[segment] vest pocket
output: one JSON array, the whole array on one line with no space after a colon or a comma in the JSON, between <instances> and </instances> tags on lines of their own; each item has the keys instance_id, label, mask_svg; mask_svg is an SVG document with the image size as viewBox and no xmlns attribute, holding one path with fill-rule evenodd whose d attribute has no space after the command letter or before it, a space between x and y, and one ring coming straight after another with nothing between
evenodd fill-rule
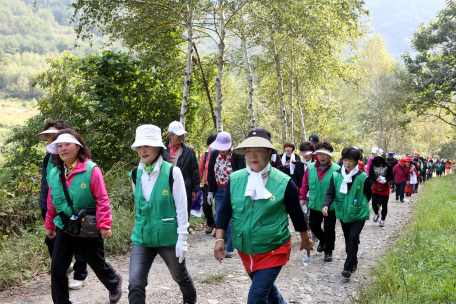
<instances>
[{"instance_id":1,"label":"vest pocket","mask_svg":"<svg viewBox=\"0 0 456 304\"><path fill-rule=\"evenodd\" d=\"M314 180L310 180L309 179L308 184L310 190L315 190L316 188L316 181Z\"/></svg>"},{"instance_id":2,"label":"vest pocket","mask_svg":"<svg viewBox=\"0 0 456 304\"><path fill-rule=\"evenodd\" d=\"M357 221L362 219L365 207L361 202L358 202L358 205L356 206L351 203L350 202L348 216L349 222L352 222Z\"/></svg>"},{"instance_id":3,"label":"vest pocket","mask_svg":"<svg viewBox=\"0 0 456 304\"><path fill-rule=\"evenodd\" d=\"M178 225L177 224L177 218L175 218L171 220L167 220L169 218L166 218L166 220L162 219L162 220L158 221L157 229L159 242L160 246L174 246L177 242L178 235L177 232Z\"/></svg>"},{"instance_id":4,"label":"vest pocket","mask_svg":"<svg viewBox=\"0 0 456 304\"><path fill-rule=\"evenodd\" d=\"M263 245L267 244L268 246L272 243L274 243L280 241L282 237L282 232L280 224L276 221L266 221L262 220L264 221L259 221L258 226L256 238L258 239L258 246L260 247Z\"/></svg>"}]
</instances>

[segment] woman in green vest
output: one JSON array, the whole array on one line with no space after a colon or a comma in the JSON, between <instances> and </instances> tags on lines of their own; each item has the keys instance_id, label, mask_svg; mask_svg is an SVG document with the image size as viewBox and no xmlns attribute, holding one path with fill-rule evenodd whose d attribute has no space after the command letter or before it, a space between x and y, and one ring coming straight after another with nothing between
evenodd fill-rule
<instances>
[{"instance_id":1,"label":"woman in green vest","mask_svg":"<svg viewBox=\"0 0 456 304\"><path fill-rule=\"evenodd\" d=\"M299 194L296 186L289 176L272 167L270 163L271 155L276 151L270 140L267 130L258 128L249 132L248 138L239 145L233 152L239 155L245 155L248 167L232 173L221 205L216 223L216 236L214 252L215 258L221 263L225 253L225 246L223 238L231 219L232 223L232 242L240 257L252 281L248 297L248 304L285 303L274 282L282 268L289 260L291 248L291 236L288 226L288 214L292 220L295 230L301 234L300 250L306 250L309 255L312 248L312 242L307 231L307 225L299 201Z\"/></svg>"},{"instance_id":2,"label":"woman in green vest","mask_svg":"<svg viewBox=\"0 0 456 304\"><path fill-rule=\"evenodd\" d=\"M153 125L143 125L137 128L135 141L131 147L140 157L139 165L130 173L135 199L135 224L131 238L133 244L130 257L129 298L129 303L146 303L146 288L149 271L157 254L164 260L174 280L178 284L183 295L183 302L190 304L197 303L196 290L191 276L187 270L185 260L187 249L188 221L186 188L182 174L179 168L171 165L167 160L161 135L161 129Z\"/></svg>"},{"instance_id":3,"label":"woman in green vest","mask_svg":"<svg viewBox=\"0 0 456 304\"><path fill-rule=\"evenodd\" d=\"M70 129L63 129L56 134L52 143L47 146L47 151L53 155L55 167L51 171L48 178L49 188L45 226L47 230L47 236L51 239L55 239L54 249L51 266L51 282L52 296L54 303L63 304L71 303L69 299L67 270L71 263L74 250L79 246L88 263L100 281L109 290L109 299L111 303L118 303L122 294L122 277L105 261L104 252L104 240L112 237L111 227L112 219L110 204L101 170L97 165L90 160L91 154L85 142L78 133ZM99 238L82 238L68 233L64 224L68 219L74 217L73 210L84 209L87 208L96 208L97 229L101 232ZM66 196L70 198L72 205L68 202Z\"/></svg>"},{"instance_id":4,"label":"woman in green vest","mask_svg":"<svg viewBox=\"0 0 456 304\"><path fill-rule=\"evenodd\" d=\"M68 286L71 289L80 289L87 283L86 279L88 274L87 267L87 262L79 246L74 250L75 263L69 266L68 272L74 271L74 275L73 279ZM42 213L43 220L45 220L47 211L47 199L49 188L47 179L51 171L54 167L52 154L47 153L43 160L42 175L40 197L39 203ZM54 120L56 121L51 121L46 124L43 131L35 136L37 139L48 142L50 145L54 140L54 135L63 129L69 128L65 121L61 120ZM45 236L45 244L47 245L50 256L52 258L55 240Z\"/></svg>"},{"instance_id":5,"label":"woman in green vest","mask_svg":"<svg viewBox=\"0 0 456 304\"><path fill-rule=\"evenodd\" d=\"M360 170L357 164L360 157L360 152L358 148L352 147L345 147L342 152L343 166L335 172L332 175L322 211L324 216L328 216L328 211L334 204L336 216L340 221L344 235L346 245L345 250L347 255L342 273L345 278L350 278L352 274L357 268L358 262L357 255L359 243L359 236L364 226L366 220L369 220L370 214L369 202L372 195L371 185L367 174Z\"/></svg>"}]
</instances>

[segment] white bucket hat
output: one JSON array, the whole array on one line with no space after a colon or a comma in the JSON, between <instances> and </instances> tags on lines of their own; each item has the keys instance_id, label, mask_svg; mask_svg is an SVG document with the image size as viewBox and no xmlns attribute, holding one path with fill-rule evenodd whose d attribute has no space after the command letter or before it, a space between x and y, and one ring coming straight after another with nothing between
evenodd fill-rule
<instances>
[{"instance_id":1,"label":"white bucket hat","mask_svg":"<svg viewBox=\"0 0 456 304\"><path fill-rule=\"evenodd\" d=\"M47 141L47 138L48 134L55 134L59 132L55 127L50 127L50 128L34 136L38 139L43 141Z\"/></svg>"},{"instance_id":2,"label":"white bucket hat","mask_svg":"<svg viewBox=\"0 0 456 304\"><path fill-rule=\"evenodd\" d=\"M177 135L178 136L180 136L187 133L184 129L183 124L177 121L172 121L174 122L171 122L168 128L168 132L171 133L171 132Z\"/></svg>"},{"instance_id":3,"label":"white bucket hat","mask_svg":"<svg viewBox=\"0 0 456 304\"><path fill-rule=\"evenodd\" d=\"M136 134L135 141L131 147L132 150L137 151L137 147L143 146L160 147L167 148L163 144L161 134L161 129L154 125L141 125L136 130Z\"/></svg>"},{"instance_id":4,"label":"white bucket hat","mask_svg":"<svg viewBox=\"0 0 456 304\"><path fill-rule=\"evenodd\" d=\"M57 139L46 147L47 151L52 154L58 154L58 143L74 143L80 145L82 148L83 146L73 135L66 133L63 134L59 135Z\"/></svg>"},{"instance_id":5,"label":"white bucket hat","mask_svg":"<svg viewBox=\"0 0 456 304\"><path fill-rule=\"evenodd\" d=\"M371 153L376 154L378 152L379 148L377 147L373 147L371 151Z\"/></svg>"}]
</instances>

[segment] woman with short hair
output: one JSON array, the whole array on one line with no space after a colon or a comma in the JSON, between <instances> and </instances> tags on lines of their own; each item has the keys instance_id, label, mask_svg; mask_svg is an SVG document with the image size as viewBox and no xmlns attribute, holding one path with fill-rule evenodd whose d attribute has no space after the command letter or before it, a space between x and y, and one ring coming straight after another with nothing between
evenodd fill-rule
<instances>
[{"instance_id":1,"label":"woman with short hair","mask_svg":"<svg viewBox=\"0 0 456 304\"><path fill-rule=\"evenodd\" d=\"M296 231L301 234L301 243L300 250L307 250L308 255L312 247L312 243L307 232L307 225L299 201L299 195L296 186L289 176L270 166L271 153L277 153L267 134L259 131L250 131L247 138L233 152L239 155L245 155L248 167L231 174L217 220L217 228L214 252L215 258L222 263L225 249L223 237L232 218L232 240L252 281L247 302L248 304L259 303L285 303L282 297L274 283L281 269L289 260L291 248L291 236L288 226L288 215L289 215Z\"/></svg>"},{"instance_id":2,"label":"woman with short hair","mask_svg":"<svg viewBox=\"0 0 456 304\"><path fill-rule=\"evenodd\" d=\"M344 235L346 245L345 250L347 255L342 273L345 278L350 278L353 272L357 269L358 263L357 254L360 241L360 234L366 222L370 217L369 201L372 194L370 182L366 173L360 170L357 164L360 157L359 149L352 147L345 147L342 151L343 166L333 173L330 180L330 185L326 194L324 205L322 212L324 216L328 216L328 210L334 204L336 216L340 221Z\"/></svg>"},{"instance_id":3,"label":"woman with short hair","mask_svg":"<svg viewBox=\"0 0 456 304\"><path fill-rule=\"evenodd\" d=\"M291 142L286 142L283 147L284 148L284 152L281 156L280 154L281 161L284 167L283 172L289 176L290 176L294 183L299 187L298 180L295 170L296 168L296 163L300 161L300 157L298 154L294 153L295 148L295 144Z\"/></svg>"},{"instance_id":4,"label":"woman with short hair","mask_svg":"<svg viewBox=\"0 0 456 304\"><path fill-rule=\"evenodd\" d=\"M105 261L104 252L104 240L112 237L111 227L112 219L110 204L101 170L95 163L90 160L91 154L85 142L78 133L70 129L63 129L56 134L52 143L47 146L47 151L55 156L54 161L55 166L51 171L48 179L49 183L49 192L47 200L47 213L45 223L48 238L55 239L54 251L51 266L51 282L52 296L54 303L71 303L69 299L67 270L70 265L75 247L80 246L84 256L102 284L108 289L110 303L116 303L120 300L122 293L122 277ZM84 209L87 208L96 208L97 228L101 235L97 238L82 238L68 233L66 222L73 218L74 214L73 210ZM72 202L72 208L66 198L65 188L67 188L68 195Z\"/></svg>"},{"instance_id":5,"label":"woman with short hair","mask_svg":"<svg viewBox=\"0 0 456 304\"><path fill-rule=\"evenodd\" d=\"M379 207L381 207L381 218L379 224L380 227L384 227L387 213L387 208L390 192L390 183L393 179L393 172L392 168L385 160L381 153L377 153L372 162L370 167L369 178L372 183L372 206L374 213L373 222L377 222L380 216Z\"/></svg>"}]
</instances>

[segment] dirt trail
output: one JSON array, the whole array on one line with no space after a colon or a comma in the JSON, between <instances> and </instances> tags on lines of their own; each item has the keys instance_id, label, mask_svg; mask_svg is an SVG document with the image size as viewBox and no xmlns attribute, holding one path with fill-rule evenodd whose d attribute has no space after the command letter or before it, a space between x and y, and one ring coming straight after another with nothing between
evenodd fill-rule
<instances>
[{"instance_id":1,"label":"dirt trail","mask_svg":"<svg viewBox=\"0 0 456 304\"><path fill-rule=\"evenodd\" d=\"M374 265L378 256L383 254L387 246L393 243L396 235L410 216L413 203L419 198L417 194L405 199L405 203L396 202L394 194L390 196L388 215L386 221L386 227L380 228L377 223L372 222L373 213L371 207L371 220L367 221L361 235L359 251L359 269L348 282L341 275L345 258L343 233L338 221L336 228L336 245L333 255L334 261L330 263L323 262L323 253L312 252L312 258L308 268L303 268L299 253L299 234L294 231L291 224L292 238L292 250L290 261L282 270L276 282L279 290L287 303L349 303L349 296L356 296L356 288L360 283L365 282L368 269ZM230 259L225 259L221 265L215 260L213 254L214 238L207 236L200 231L189 236L189 250L187 260L187 265L196 285L199 304L236 303L246 303L250 281L238 255ZM147 303L182 303L181 292L172 279L162 259L157 257L149 274L149 284L147 288ZM30 282L25 286L4 291L0 293L0 303L52 303L50 291L50 276L46 274L40 276L38 280ZM108 293L90 269L87 284L82 289L70 292L70 300L74 303L108 303ZM128 282L129 254L114 257L108 260L116 270L123 274L123 295L120 303L128 303ZM210 282L211 275L224 274L221 282Z\"/></svg>"}]
</instances>

